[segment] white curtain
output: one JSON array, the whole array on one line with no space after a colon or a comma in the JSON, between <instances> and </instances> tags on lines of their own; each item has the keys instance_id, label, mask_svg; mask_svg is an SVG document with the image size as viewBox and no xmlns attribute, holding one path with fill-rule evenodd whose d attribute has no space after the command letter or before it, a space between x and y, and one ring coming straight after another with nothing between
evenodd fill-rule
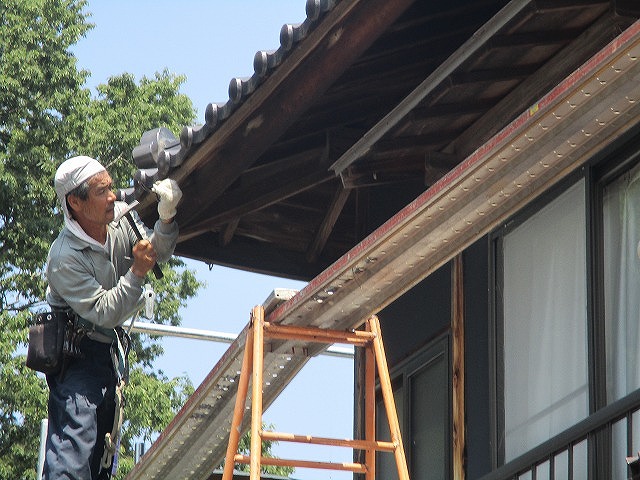
<instances>
[{"instance_id":1,"label":"white curtain","mask_svg":"<svg viewBox=\"0 0 640 480\"><path fill-rule=\"evenodd\" d=\"M586 417L588 412L587 331L585 213L585 195L584 182L580 181L521 225L505 236L503 245L504 265L504 357L505 461L513 459Z\"/></svg>"},{"instance_id":2,"label":"white curtain","mask_svg":"<svg viewBox=\"0 0 640 480\"><path fill-rule=\"evenodd\" d=\"M640 238L640 172L631 172L606 188L604 198L604 245L605 299L607 400L611 402L621 398L640 387L640 364L639 360L640 342L640 262L637 252L638 242Z\"/></svg>"},{"instance_id":3,"label":"white curtain","mask_svg":"<svg viewBox=\"0 0 640 480\"><path fill-rule=\"evenodd\" d=\"M610 403L623 397L640 387L640 262L637 251L640 234L640 169L636 168L608 186L604 192L603 203L604 257L604 271L607 401ZM624 460L626 455L626 428L614 429L612 459L614 480L627 478ZM634 455L640 447L637 422L634 426Z\"/></svg>"}]
</instances>

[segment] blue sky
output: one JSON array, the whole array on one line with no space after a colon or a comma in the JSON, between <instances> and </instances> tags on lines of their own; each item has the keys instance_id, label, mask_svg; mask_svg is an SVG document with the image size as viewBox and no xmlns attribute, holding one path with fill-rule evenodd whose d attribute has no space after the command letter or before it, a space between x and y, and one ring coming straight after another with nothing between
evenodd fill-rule
<instances>
[{"instance_id":1,"label":"blue sky","mask_svg":"<svg viewBox=\"0 0 640 480\"><path fill-rule=\"evenodd\" d=\"M152 78L155 72L165 70L188 77L180 92L190 97L198 112L197 123L203 123L206 104L213 102L225 103L228 99L228 86L231 78L250 76L253 72L253 56L259 50L278 49L280 27L286 23L299 23L305 19L305 0L189 0L177 1L118 0L104 1L90 0L86 11L93 13L90 21L97 25L74 49L80 67L91 71L88 87L107 82L108 77L126 72L135 75L138 80L143 76ZM350 360L325 356L312 359L264 415L264 421L274 424L277 431L343 438L352 438L353 386L353 365ZM184 327L237 333L247 324L251 309L265 300L274 288L302 288L304 283L215 266L211 269L200 262L186 261L207 286L182 312ZM197 387L226 350L229 345L195 340L172 338L163 341L166 354L155 364L170 377L186 373ZM351 449L312 447L281 443L275 450L277 456L328 461L351 461ZM317 470L297 469L294 477L301 479L351 479L350 473Z\"/></svg>"}]
</instances>

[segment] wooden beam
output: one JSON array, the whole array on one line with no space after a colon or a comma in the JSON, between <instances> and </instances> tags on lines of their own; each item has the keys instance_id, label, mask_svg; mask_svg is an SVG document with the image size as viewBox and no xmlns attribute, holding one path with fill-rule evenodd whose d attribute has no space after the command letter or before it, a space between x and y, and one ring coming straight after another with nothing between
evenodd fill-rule
<instances>
[{"instance_id":1,"label":"wooden beam","mask_svg":"<svg viewBox=\"0 0 640 480\"><path fill-rule=\"evenodd\" d=\"M537 47L546 45L563 44L574 39L580 30L569 28L555 31L538 31L530 32L505 35L497 35L488 42L491 48L511 48L515 46L535 46Z\"/></svg>"},{"instance_id":2,"label":"wooden beam","mask_svg":"<svg viewBox=\"0 0 640 480\"><path fill-rule=\"evenodd\" d=\"M453 391L452 396L453 428L453 463L453 480L465 480L465 430L466 426L465 413L465 368L464 357L465 353L464 342L464 297L463 274L463 264L462 253L453 259L452 280L452 320L453 348L452 357L453 365L452 369Z\"/></svg>"},{"instance_id":3,"label":"wooden beam","mask_svg":"<svg viewBox=\"0 0 640 480\"><path fill-rule=\"evenodd\" d=\"M230 221L225 227L221 233L220 240L220 245L223 247L227 246L231 241L237 229L240 220L239 217Z\"/></svg>"},{"instance_id":4,"label":"wooden beam","mask_svg":"<svg viewBox=\"0 0 640 480\"><path fill-rule=\"evenodd\" d=\"M274 149L270 150L275 158L264 159L268 162L264 163L249 168L243 172L236 182L242 188L247 188L264 183L265 181L270 182L272 178L290 175L292 170L300 169L308 171L311 168L318 165L325 154L326 149L326 145L316 145L309 137L305 137L299 144L286 146L286 153ZM290 151L297 152L293 154L288 153Z\"/></svg>"},{"instance_id":5,"label":"wooden beam","mask_svg":"<svg viewBox=\"0 0 640 480\"><path fill-rule=\"evenodd\" d=\"M456 86L472 83L485 82L489 83L511 81L520 81L525 79L536 73L539 68L539 64L532 64L528 65L513 65L507 68L479 69L466 72L460 72L453 73L450 77L451 85Z\"/></svg>"},{"instance_id":6,"label":"wooden beam","mask_svg":"<svg viewBox=\"0 0 640 480\"><path fill-rule=\"evenodd\" d=\"M577 8L582 8L585 4L596 5L602 5L605 7L609 8L610 1L604 0L590 0L586 1L582 0L537 0L535 3L536 11L541 12L556 12L569 10L573 10Z\"/></svg>"},{"instance_id":7,"label":"wooden beam","mask_svg":"<svg viewBox=\"0 0 640 480\"><path fill-rule=\"evenodd\" d=\"M421 150L427 153L437 151L432 147L443 144L443 138L448 138L455 137L460 131L459 127L455 129L451 128L447 129L442 128L441 131L425 134L401 136L389 136L381 140L372 147L370 155L375 158L379 158L385 154L390 154L393 156L404 154L411 154ZM392 168L398 168L398 166L392 166Z\"/></svg>"},{"instance_id":8,"label":"wooden beam","mask_svg":"<svg viewBox=\"0 0 640 480\"><path fill-rule=\"evenodd\" d=\"M451 56L434 71L392 110L373 127L357 142L334 163L331 167L338 175L363 156L367 154L380 139L397 126L400 121L414 108L421 103L455 72L462 64L478 54L484 47L485 42L502 29L526 8L530 5L529 0L514 0L488 21L478 35L469 39Z\"/></svg>"},{"instance_id":9,"label":"wooden beam","mask_svg":"<svg viewBox=\"0 0 640 480\"><path fill-rule=\"evenodd\" d=\"M308 250L306 258L309 263L313 263L317 260L318 256L325 246L328 239L338 218L339 217L348 198L351 190L345 189L342 185L338 185L324 218L315 236L313 241Z\"/></svg>"},{"instance_id":10,"label":"wooden beam","mask_svg":"<svg viewBox=\"0 0 640 480\"><path fill-rule=\"evenodd\" d=\"M207 233L183 243L179 243L176 248L175 254L183 257L232 268L238 268L237 259L243 258L243 269L260 274L284 277L307 282L313 278L331 263L329 260L321 258L315 264L309 264L306 260L304 253L286 252L272 244L259 241L237 235L227 247L218 246L218 236L213 233Z\"/></svg>"},{"instance_id":11,"label":"wooden beam","mask_svg":"<svg viewBox=\"0 0 640 480\"><path fill-rule=\"evenodd\" d=\"M430 105L421 105L412 110L407 116L408 120L415 121L436 118L449 115L453 116L468 115L478 115L483 113L496 104L498 100L494 98L480 99L470 104L450 103L442 103Z\"/></svg>"}]
</instances>

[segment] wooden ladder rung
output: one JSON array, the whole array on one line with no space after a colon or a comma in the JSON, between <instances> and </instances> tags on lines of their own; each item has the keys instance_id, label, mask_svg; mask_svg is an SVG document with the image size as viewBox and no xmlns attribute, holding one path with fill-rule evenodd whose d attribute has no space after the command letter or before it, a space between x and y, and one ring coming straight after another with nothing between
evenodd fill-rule
<instances>
[{"instance_id":1,"label":"wooden ladder rung","mask_svg":"<svg viewBox=\"0 0 640 480\"><path fill-rule=\"evenodd\" d=\"M356 473L367 473L367 467L360 463L349 463L325 462L277 458L269 457L260 457L260 463L264 465L281 466L290 466L294 467L333 470L348 471ZM250 458L249 456L237 454L234 459L237 463L250 464Z\"/></svg>"},{"instance_id":2,"label":"wooden ladder rung","mask_svg":"<svg viewBox=\"0 0 640 480\"><path fill-rule=\"evenodd\" d=\"M314 343L343 344L347 344L357 346L364 346L371 342L375 336L371 332L363 331L343 331L327 329L323 329L315 327L301 327L286 325L273 324L265 322L264 327L264 333L265 337L290 340L289 339L301 340Z\"/></svg>"},{"instance_id":3,"label":"wooden ladder rung","mask_svg":"<svg viewBox=\"0 0 640 480\"><path fill-rule=\"evenodd\" d=\"M380 451L393 452L397 445L391 442L361 440L353 439L339 439L306 435L302 435L287 433L268 431L261 431L261 438L265 440L276 441L282 441L311 444L319 445L336 446L346 447L361 450L373 449Z\"/></svg>"}]
</instances>

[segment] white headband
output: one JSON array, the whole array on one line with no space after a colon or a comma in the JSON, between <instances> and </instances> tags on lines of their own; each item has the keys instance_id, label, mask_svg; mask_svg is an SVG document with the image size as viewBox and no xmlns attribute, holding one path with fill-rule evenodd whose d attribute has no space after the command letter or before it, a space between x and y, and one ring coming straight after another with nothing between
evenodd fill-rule
<instances>
[{"instance_id":1,"label":"white headband","mask_svg":"<svg viewBox=\"0 0 640 480\"><path fill-rule=\"evenodd\" d=\"M85 181L98 173L107 170L96 160L87 156L77 156L64 161L58 168L55 175L54 186L56 193L65 217L71 218L70 212L68 212L66 201L66 195Z\"/></svg>"}]
</instances>

